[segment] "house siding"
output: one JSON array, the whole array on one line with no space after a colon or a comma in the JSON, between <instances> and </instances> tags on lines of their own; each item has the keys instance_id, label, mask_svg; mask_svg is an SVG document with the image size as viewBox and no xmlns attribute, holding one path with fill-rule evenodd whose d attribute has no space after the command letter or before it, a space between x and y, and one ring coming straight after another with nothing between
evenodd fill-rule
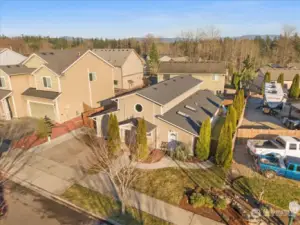
<instances>
[{"instance_id":1,"label":"house siding","mask_svg":"<svg viewBox=\"0 0 300 225\"><path fill-rule=\"evenodd\" d=\"M225 75L223 74L215 74L218 75L218 80L216 80L216 81L212 79L214 74L206 74L202 73L204 74L191 74L193 77L202 81L203 81L200 87L201 90L207 89L212 91L215 93L217 93L217 91L221 91L222 93L224 92L225 80ZM157 76L158 82L164 81L163 80L163 78L164 74L168 74L169 73L165 73L161 74L158 74ZM169 74L171 78L182 75L191 75L189 74L182 74L177 73L179 74Z\"/></svg>"},{"instance_id":2,"label":"house siding","mask_svg":"<svg viewBox=\"0 0 300 225\"><path fill-rule=\"evenodd\" d=\"M143 84L143 64L141 60L137 54L136 54L133 50L127 58L125 62L122 66L122 67L123 87L121 88L128 89L135 87L142 86ZM132 86L131 87L128 81L130 80L134 82Z\"/></svg>"},{"instance_id":3,"label":"house siding","mask_svg":"<svg viewBox=\"0 0 300 225\"><path fill-rule=\"evenodd\" d=\"M14 99L16 110L16 115L14 112L14 116L22 117L29 116L27 108L27 105L25 97L22 94L24 91L30 87L30 80L32 80L32 75L28 75L23 75L11 76L12 94L13 99ZM13 109L12 109L13 111L15 110Z\"/></svg>"},{"instance_id":4,"label":"house siding","mask_svg":"<svg viewBox=\"0 0 300 225\"><path fill-rule=\"evenodd\" d=\"M190 151L190 154L193 154L193 145L194 136L172 125L158 119L157 120L157 148L159 148L160 147L162 142L168 142L168 133L169 131L176 132L177 134L177 141L181 142L185 144L186 144Z\"/></svg>"},{"instance_id":5,"label":"house siding","mask_svg":"<svg viewBox=\"0 0 300 225\"><path fill-rule=\"evenodd\" d=\"M57 75L49 69L46 67L42 67L42 68L38 70L38 71L34 73L34 80L36 84L36 89L40 90L51 91L60 92L59 87L58 75ZM44 87L43 81L43 77L50 77L51 79L51 84L52 84L51 88L48 88Z\"/></svg>"},{"instance_id":6,"label":"house siding","mask_svg":"<svg viewBox=\"0 0 300 225\"><path fill-rule=\"evenodd\" d=\"M65 121L78 116L84 111L83 104L85 104L91 107L99 107L100 105L98 102L114 96L113 79L113 68L91 53L88 53L66 71L64 75L60 77L61 82L61 86L62 94L58 99L60 115L61 120ZM89 82L89 72L96 72L97 80Z\"/></svg>"},{"instance_id":7,"label":"house siding","mask_svg":"<svg viewBox=\"0 0 300 225\"><path fill-rule=\"evenodd\" d=\"M35 55L34 55L25 63L24 64L25 66L29 68L38 68L42 65L46 63L39 57Z\"/></svg>"},{"instance_id":8,"label":"house siding","mask_svg":"<svg viewBox=\"0 0 300 225\"><path fill-rule=\"evenodd\" d=\"M161 107L158 105L152 102L134 94L135 95L131 95L124 98L120 98L119 101L119 110L116 114L118 119L118 121L122 121L132 117L139 117L143 118L151 123L156 124L156 120L155 116L161 114ZM140 113L135 111L135 105L140 103L143 107L143 111Z\"/></svg>"}]
</instances>

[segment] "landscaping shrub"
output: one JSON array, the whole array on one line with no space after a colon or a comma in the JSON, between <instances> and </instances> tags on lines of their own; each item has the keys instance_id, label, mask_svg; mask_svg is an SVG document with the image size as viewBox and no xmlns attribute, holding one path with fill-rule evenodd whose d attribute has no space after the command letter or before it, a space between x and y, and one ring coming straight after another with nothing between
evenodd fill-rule
<instances>
[{"instance_id":1,"label":"landscaping shrub","mask_svg":"<svg viewBox=\"0 0 300 225\"><path fill-rule=\"evenodd\" d=\"M207 194L203 194L195 192L190 196L190 202L192 205L192 206L197 208L202 207L213 208L214 205L213 200L211 196Z\"/></svg>"},{"instance_id":2,"label":"landscaping shrub","mask_svg":"<svg viewBox=\"0 0 300 225\"><path fill-rule=\"evenodd\" d=\"M218 198L215 203L215 207L218 209L225 210L227 208L227 204L226 200L222 198Z\"/></svg>"},{"instance_id":3,"label":"landscaping shrub","mask_svg":"<svg viewBox=\"0 0 300 225\"><path fill-rule=\"evenodd\" d=\"M168 151L168 155L173 159L181 161L186 161L189 157L189 150L188 148L184 143L178 142L176 146L175 150L171 151Z\"/></svg>"},{"instance_id":4,"label":"landscaping shrub","mask_svg":"<svg viewBox=\"0 0 300 225\"><path fill-rule=\"evenodd\" d=\"M205 205L205 200L206 200L204 196L200 193L193 193L190 197L190 203L191 203L193 207L197 208L201 207Z\"/></svg>"}]
</instances>

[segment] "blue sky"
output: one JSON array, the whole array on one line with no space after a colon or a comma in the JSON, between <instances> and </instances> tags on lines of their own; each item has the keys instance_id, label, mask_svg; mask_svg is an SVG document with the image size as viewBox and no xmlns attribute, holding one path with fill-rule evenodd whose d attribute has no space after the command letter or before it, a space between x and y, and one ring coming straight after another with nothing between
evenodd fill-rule
<instances>
[{"instance_id":1,"label":"blue sky","mask_svg":"<svg viewBox=\"0 0 300 225\"><path fill-rule=\"evenodd\" d=\"M0 0L0 34L11 36L24 34L37 35L64 36L97 37L119 38L128 37L141 37L149 33L159 36L168 37L175 37L180 35L182 31L196 30L198 28L203 28L213 25L219 29L222 36L238 36L248 34L279 34L284 24L294 25L300 32L300 1L224 1L195 1L139 0L131 1L121 0L117 1L113 0L75 0L71 1L65 0L56 1L54 0L39 0L31 1L23 0L19 1L9 0Z\"/></svg>"}]
</instances>

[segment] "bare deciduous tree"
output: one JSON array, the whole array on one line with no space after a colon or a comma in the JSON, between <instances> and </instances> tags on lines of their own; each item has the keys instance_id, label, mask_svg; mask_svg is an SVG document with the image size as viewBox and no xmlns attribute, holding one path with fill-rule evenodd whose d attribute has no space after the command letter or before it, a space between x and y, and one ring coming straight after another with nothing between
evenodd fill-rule
<instances>
[{"instance_id":1,"label":"bare deciduous tree","mask_svg":"<svg viewBox=\"0 0 300 225\"><path fill-rule=\"evenodd\" d=\"M108 149L106 145L106 141L97 137L94 131L90 129L85 129L82 138L85 144L89 146L91 150L91 154L89 160L89 164L97 171L101 171L103 177L102 177L105 182L111 182L108 186L114 190L114 194L121 203L122 214L126 213L125 212L125 207L128 200L129 188L134 180L136 179L137 175L135 172L135 167L137 163L132 155L127 151L121 150L118 155L112 156Z\"/></svg>"}]
</instances>

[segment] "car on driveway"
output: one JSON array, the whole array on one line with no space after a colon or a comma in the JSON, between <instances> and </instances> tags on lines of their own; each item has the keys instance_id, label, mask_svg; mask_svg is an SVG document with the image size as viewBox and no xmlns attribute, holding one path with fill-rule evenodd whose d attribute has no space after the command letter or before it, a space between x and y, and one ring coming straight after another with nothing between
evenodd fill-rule
<instances>
[{"instance_id":1,"label":"car on driveway","mask_svg":"<svg viewBox=\"0 0 300 225\"><path fill-rule=\"evenodd\" d=\"M283 158L280 154L276 153L270 153L268 154L259 156L256 160L256 162L257 170L262 173L265 177L269 178L273 178L277 175L278 176L282 176L287 178L296 180L300 180L300 159L298 158L288 156Z\"/></svg>"}]
</instances>

